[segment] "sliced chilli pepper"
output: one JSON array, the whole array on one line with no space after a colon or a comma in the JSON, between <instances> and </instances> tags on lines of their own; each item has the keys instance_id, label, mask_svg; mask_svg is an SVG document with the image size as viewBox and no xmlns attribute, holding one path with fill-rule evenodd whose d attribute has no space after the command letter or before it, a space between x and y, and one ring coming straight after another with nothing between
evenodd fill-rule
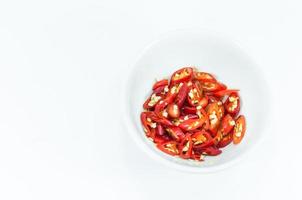
<instances>
[{"instance_id":1,"label":"sliced chilli pepper","mask_svg":"<svg viewBox=\"0 0 302 200\"><path fill-rule=\"evenodd\" d=\"M175 100L175 104L177 104L179 108L182 107L186 99L189 89L190 88L186 85L188 84L183 84L180 88L177 96Z\"/></svg>"},{"instance_id":2,"label":"sliced chilli pepper","mask_svg":"<svg viewBox=\"0 0 302 200\"><path fill-rule=\"evenodd\" d=\"M223 136L222 132L219 130L218 130L214 138L213 139L214 145L216 145L222 140Z\"/></svg>"},{"instance_id":3,"label":"sliced chilli pepper","mask_svg":"<svg viewBox=\"0 0 302 200\"><path fill-rule=\"evenodd\" d=\"M206 121L205 122L205 127L204 125L205 130L208 130L210 126L210 123L209 118L205 110L204 109L200 109L201 112L204 116Z\"/></svg>"},{"instance_id":4,"label":"sliced chilli pepper","mask_svg":"<svg viewBox=\"0 0 302 200\"><path fill-rule=\"evenodd\" d=\"M172 118L178 118L180 116L180 112L179 107L177 104L173 103L169 104L167 107L167 111L168 115Z\"/></svg>"},{"instance_id":5,"label":"sliced chilli pepper","mask_svg":"<svg viewBox=\"0 0 302 200\"><path fill-rule=\"evenodd\" d=\"M224 116L221 122L220 129L221 133L222 131L223 136L227 135L233 128L235 126L235 122L232 117L228 114Z\"/></svg>"},{"instance_id":6,"label":"sliced chilli pepper","mask_svg":"<svg viewBox=\"0 0 302 200\"><path fill-rule=\"evenodd\" d=\"M215 78L211 74L204 72L194 72L194 78L200 81L205 82L217 82Z\"/></svg>"},{"instance_id":7,"label":"sliced chilli pepper","mask_svg":"<svg viewBox=\"0 0 302 200\"><path fill-rule=\"evenodd\" d=\"M172 127L166 128L167 133L171 136L170 137L177 141L181 141L185 136L185 135L182 130L179 127L173 126Z\"/></svg>"},{"instance_id":8,"label":"sliced chilli pepper","mask_svg":"<svg viewBox=\"0 0 302 200\"><path fill-rule=\"evenodd\" d=\"M218 116L221 120L222 119L225 113L225 110L223 105L221 101L219 101L217 102L218 108Z\"/></svg>"},{"instance_id":9,"label":"sliced chilli pepper","mask_svg":"<svg viewBox=\"0 0 302 200\"><path fill-rule=\"evenodd\" d=\"M157 144L157 148L159 149L165 153L166 153L170 155L174 156L179 154L178 145L178 143L174 141L168 141L163 143Z\"/></svg>"},{"instance_id":10,"label":"sliced chilli pepper","mask_svg":"<svg viewBox=\"0 0 302 200\"><path fill-rule=\"evenodd\" d=\"M146 111L147 110L154 106L155 104L153 106L149 106L149 102L151 101L151 97L150 97L144 102L143 107Z\"/></svg>"},{"instance_id":11,"label":"sliced chilli pepper","mask_svg":"<svg viewBox=\"0 0 302 200\"><path fill-rule=\"evenodd\" d=\"M157 115L161 115L160 114L165 108L169 103L167 100L162 100L158 102L158 105L157 103L154 110Z\"/></svg>"},{"instance_id":12,"label":"sliced chilli pepper","mask_svg":"<svg viewBox=\"0 0 302 200\"><path fill-rule=\"evenodd\" d=\"M209 156L216 156L222 153L223 152L219 149L215 147L211 146L209 147L208 147L204 149L201 150L201 153Z\"/></svg>"},{"instance_id":13,"label":"sliced chilli pepper","mask_svg":"<svg viewBox=\"0 0 302 200\"><path fill-rule=\"evenodd\" d=\"M156 135L153 140L154 140L155 143L159 144L170 141L172 140L168 137L170 136L165 135L159 136L160 135Z\"/></svg>"},{"instance_id":14,"label":"sliced chilli pepper","mask_svg":"<svg viewBox=\"0 0 302 200\"><path fill-rule=\"evenodd\" d=\"M209 129L214 137L216 134L219 127L220 121L224 114L224 109L221 102L213 102L215 103L210 103L207 107L207 114L209 117L210 126Z\"/></svg>"},{"instance_id":15,"label":"sliced chilli pepper","mask_svg":"<svg viewBox=\"0 0 302 200\"><path fill-rule=\"evenodd\" d=\"M171 78L171 85L172 85L182 82L188 81L192 79L193 73L193 69L190 67L187 67L183 68L174 72Z\"/></svg>"},{"instance_id":16,"label":"sliced chilli pepper","mask_svg":"<svg viewBox=\"0 0 302 200\"><path fill-rule=\"evenodd\" d=\"M194 88L190 89L190 90L187 97L187 102L192 106L197 106L202 97L201 97L196 88Z\"/></svg>"},{"instance_id":17,"label":"sliced chilli pepper","mask_svg":"<svg viewBox=\"0 0 302 200\"><path fill-rule=\"evenodd\" d=\"M189 119L197 119L200 117L198 115L194 114L187 114L189 115L181 116L179 118L180 121L185 121Z\"/></svg>"},{"instance_id":18,"label":"sliced chilli pepper","mask_svg":"<svg viewBox=\"0 0 302 200\"><path fill-rule=\"evenodd\" d=\"M222 90L222 85L221 87L220 83L216 82L205 82L201 84L202 89L207 92L215 92L221 90Z\"/></svg>"},{"instance_id":19,"label":"sliced chilli pepper","mask_svg":"<svg viewBox=\"0 0 302 200\"><path fill-rule=\"evenodd\" d=\"M199 105L203 107L204 108L207 106L209 101L207 96L204 97L200 100Z\"/></svg>"},{"instance_id":20,"label":"sliced chilli pepper","mask_svg":"<svg viewBox=\"0 0 302 200\"><path fill-rule=\"evenodd\" d=\"M217 143L219 144L215 145L219 148L222 148L230 144L233 140L233 135L231 134L229 134L225 136Z\"/></svg>"},{"instance_id":21,"label":"sliced chilli pepper","mask_svg":"<svg viewBox=\"0 0 302 200\"><path fill-rule=\"evenodd\" d=\"M187 159L191 157L192 153L192 149L193 145L192 141L191 136L190 134L187 134L182 140L179 146L179 154L181 158L183 158Z\"/></svg>"},{"instance_id":22,"label":"sliced chilli pepper","mask_svg":"<svg viewBox=\"0 0 302 200\"><path fill-rule=\"evenodd\" d=\"M193 151L192 152L191 158L194 160L203 161L201 154L198 154Z\"/></svg>"},{"instance_id":23,"label":"sliced chilli pepper","mask_svg":"<svg viewBox=\"0 0 302 200\"><path fill-rule=\"evenodd\" d=\"M220 97L222 97L226 95L229 95L233 93L237 93L239 90L234 89L230 90L232 89L226 89L228 90L224 90L218 91L213 93L213 95Z\"/></svg>"},{"instance_id":24,"label":"sliced chilli pepper","mask_svg":"<svg viewBox=\"0 0 302 200\"><path fill-rule=\"evenodd\" d=\"M142 112L140 116L141 121L143 126L144 131L147 136L151 134L150 128L148 127L147 116L146 112Z\"/></svg>"},{"instance_id":25,"label":"sliced chilli pepper","mask_svg":"<svg viewBox=\"0 0 302 200\"><path fill-rule=\"evenodd\" d=\"M160 117L153 112L149 111L151 112L146 112L147 116L147 118L149 118L155 122L159 123L165 126L173 126L173 123L167 119L163 117Z\"/></svg>"},{"instance_id":26,"label":"sliced chilli pepper","mask_svg":"<svg viewBox=\"0 0 302 200\"><path fill-rule=\"evenodd\" d=\"M197 109L198 108L194 107L185 106L185 108L184 106L182 110L184 114L196 114L197 110Z\"/></svg>"},{"instance_id":27,"label":"sliced chilli pepper","mask_svg":"<svg viewBox=\"0 0 302 200\"><path fill-rule=\"evenodd\" d=\"M162 125L160 124L158 124L156 128L156 134L160 136L163 136L165 133L165 131Z\"/></svg>"},{"instance_id":28,"label":"sliced chilli pepper","mask_svg":"<svg viewBox=\"0 0 302 200\"><path fill-rule=\"evenodd\" d=\"M211 103L217 102L221 100L219 97L213 96L211 95L213 94L209 95L211 94L206 94L209 101Z\"/></svg>"},{"instance_id":29,"label":"sliced chilli pepper","mask_svg":"<svg viewBox=\"0 0 302 200\"><path fill-rule=\"evenodd\" d=\"M193 81L192 86L198 90L198 93L200 93L200 96L203 96L203 90L200 82L198 81Z\"/></svg>"},{"instance_id":30,"label":"sliced chilli pepper","mask_svg":"<svg viewBox=\"0 0 302 200\"><path fill-rule=\"evenodd\" d=\"M153 85L152 89L154 90L158 88L158 87L167 86L169 84L168 79L165 79L158 81Z\"/></svg>"},{"instance_id":31,"label":"sliced chilli pepper","mask_svg":"<svg viewBox=\"0 0 302 200\"><path fill-rule=\"evenodd\" d=\"M194 143L194 149L202 149L206 148L215 144L215 140L214 139L211 135L211 134L203 130L204 131L199 132L201 133L198 132L199 135L200 134L202 134L203 138L202 139L203 141L204 139L206 140L202 142L200 141L196 143ZM194 134L194 138L196 138L196 137ZM197 134L197 133L194 133L196 134ZM194 142L194 139L193 140Z\"/></svg>"},{"instance_id":32,"label":"sliced chilli pepper","mask_svg":"<svg viewBox=\"0 0 302 200\"><path fill-rule=\"evenodd\" d=\"M245 117L242 115L241 115L237 118L235 126L233 130L233 143L236 144L240 143L243 138L245 134L246 128L246 124Z\"/></svg>"},{"instance_id":33,"label":"sliced chilli pepper","mask_svg":"<svg viewBox=\"0 0 302 200\"><path fill-rule=\"evenodd\" d=\"M220 84L220 90L226 90L227 88L228 87L224 84L222 83L218 83Z\"/></svg>"},{"instance_id":34,"label":"sliced chilli pepper","mask_svg":"<svg viewBox=\"0 0 302 200\"><path fill-rule=\"evenodd\" d=\"M144 112L142 113L141 114L141 119L144 129L145 132L147 137L149 137L153 139L154 139L154 138L156 134L156 129L158 124L154 123L150 117L150 113L152 112Z\"/></svg>"},{"instance_id":35,"label":"sliced chilli pepper","mask_svg":"<svg viewBox=\"0 0 302 200\"><path fill-rule=\"evenodd\" d=\"M157 118L153 121L160 123L165 126L173 126L174 124L172 122L165 118Z\"/></svg>"},{"instance_id":36,"label":"sliced chilli pepper","mask_svg":"<svg viewBox=\"0 0 302 200\"><path fill-rule=\"evenodd\" d=\"M231 93L229 97L226 100L224 104L224 106L227 112L234 116L235 116L239 113L240 109L240 99L238 95L238 93Z\"/></svg>"},{"instance_id":37,"label":"sliced chilli pepper","mask_svg":"<svg viewBox=\"0 0 302 200\"><path fill-rule=\"evenodd\" d=\"M187 98L188 103L192 106L197 106L201 104L201 100L203 99L202 96L202 89L199 82L194 82L192 86L189 91ZM203 103L204 105L204 102Z\"/></svg>"},{"instance_id":38,"label":"sliced chilli pepper","mask_svg":"<svg viewBox=\"0 0 302 200\"><path fill-rule=\"evenodd\" d=\"M210 128L209 119L209 118L206 112L203 108L198 108L196 112L199 117L200 118L204 118L205 120L205 122L204 129L207 130Z\"/></svg>"},{"instance_id":39,"label":"sliced chilli pepper","mask_svg":"<svg viewBox=\"0 0 302 200\"><path fill-rule=\"evenodd\" d=\"M194 146L197 145L201 144L207 141L208 140L206 136L204 135L204 131L200 131L196 132L191 136L193 143Z\"/></svg>"},{"instance_id":40,"label":"sliced chilli pepper","mask_svg":"<svg viewBox=\"0 0 302 200\"><path fill-rule=\"evenodd\" d=\"M160 86L155 89L153 91L154 94L160 94L165 92L165 90L166 86Z\"/></svg>"},{"instance_id":41,"label":"sliced chilli pepper","mask_svg":"<svg viewBox=\"0 0 302 200\"><path fill-rule=\"evenodd\" d=\"M203 134L206 138L208 142L209 141L213 139L210 133L206 131L203 130Z\"/></svg>"},{"instance_id":42,"label":"sliced chilli pepper","mask_svg":"<svg viewBox=\"0 0 302 200\"><path fill-rule=\"evenodd\" d=\"M153 139L153 141L156 135L156 129L155 128L151 128L150 135L146 135L149 137Z\"/></svg>"},{"instance_id":43,"label":"sliced chilli pepper","mask_svg":"<svg viewBox=\"0 0 302 200\"><path fill-rule=\"evenodd\" d=\"M177 91L179 86L173 86L169 92L168 93L165 99L163 100L161 100L156 104L154 112L159 115L164 109L168 104L172 103L177 95Z\"/></svg>"},{"instance_id":44,"label":"sliced chilli pepper","mask_svg":"<svg viewBox=\"0 0 302 200\"><path fill-rule=\"evenodd\" d=\"M179 126L182 130L187 131L192 131L197 129L198 128L202 127L205 121L205 118L201 118L203 119L189 119L179 124Z\"/></svg>"},{"instance_id":45,"label":"sliced chilli pepper","mask_svg":"<svg viewBox=\"0 0 302 200\"><path fill-rule=\"evenodd\" d=\"M159 96L154 93L155 94L153 94L147 99L143 105L143 108L146 109L150 109L154 107L162 98L162 96Z\"/></svg>"}]
</instances>

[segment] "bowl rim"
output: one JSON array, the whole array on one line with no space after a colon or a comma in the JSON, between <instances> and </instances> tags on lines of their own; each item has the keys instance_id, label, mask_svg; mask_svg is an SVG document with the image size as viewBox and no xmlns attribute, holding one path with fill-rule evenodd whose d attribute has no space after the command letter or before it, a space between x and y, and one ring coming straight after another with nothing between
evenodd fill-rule
<instances>
[{"instance_id":1,"label":"bowl rim","mask_svg":"<svg viewBox=\"0 0 302 200\"><path fill-rule=\"evenodd\" d=\"M256 68L262 79L265 84L265 86L268 90L266 94L267 102L269 102L267 109L267 113L266 122L270 121L272 117L272 113L274 104L272 102L270 84L266 81L265 76L259 65L251 55L247 54L247 48L243 48L242 44L239 45L239 42L235 40L228 35L224 33L206 29L177 29L175 30L166 32L157 36L154 40L148 43L140 52L135 58L133 63L130 64L129 69L126 73L122 81L122 114L122 119L127 131L131 136L135 143L139 146L142 151L149 155L150 157L168 167L178 170L182 172L199 173L211 173L223 170L228 168L240 162L259 145L264 141L264 139L269 134L261 134L261 137L246 150L235 158L225 163L215 166L204 167L199 168L174 162L170 160L166 159L158 154L157 152L153 151L139 138L135 132L137 132L136 128L134 124L127 113L130 113L130 109L126 102L129 97L128 92L128 84L129 84L131 75L136 68L136 65L149 49L150 49L155 45L168 38L172 35L183 33L190 34L199 33L201 37L209 36L218 38L229 43L235 48L250 61L252 62L254 68ZM271 123L266 123L261 132L268 132L271 128Z\"/></svg>"}]
</instances>

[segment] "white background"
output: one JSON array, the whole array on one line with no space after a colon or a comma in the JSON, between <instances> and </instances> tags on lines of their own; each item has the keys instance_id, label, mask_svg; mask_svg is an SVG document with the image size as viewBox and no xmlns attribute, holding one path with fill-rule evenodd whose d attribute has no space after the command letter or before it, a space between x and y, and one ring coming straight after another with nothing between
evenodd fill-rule
<instances>
[{"instance_id":1,"label":"white background","mask_svg":"<svg viewBox=\"0 0 302 200\"><path fill-rule=\"evenodd\" d=\"M300 1L260 0L246 1L242 0L190 1L163 0L77 1L56 0L48 1L4 1L0 1L0 199L35 199L134 199L254 199L301 199L302 160L301 151L302 136L301 129L301 76L302 28L301 24L302 16ZM274 110L273 129L268 132L262 144L237 165L222 171L210 174L188 174L172 170L152 160L139 150L126 131L121 120L121 93L123 76L142 48L158 36L168 31L185 28L203 28L222 32L238 41L259 64L263 70L272 89Z\"/></svg>"}]
</instances>

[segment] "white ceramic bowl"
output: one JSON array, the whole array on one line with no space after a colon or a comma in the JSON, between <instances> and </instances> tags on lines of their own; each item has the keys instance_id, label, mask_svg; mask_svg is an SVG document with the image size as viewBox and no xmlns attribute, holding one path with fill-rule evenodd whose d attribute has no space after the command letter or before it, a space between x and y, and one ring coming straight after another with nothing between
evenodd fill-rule
<instances>
[{"instance_id":1,"label":"white ceramic bowl","mask_svg":"<svg viewBox=\"0 0 302 200\"><path fill-rule=\"evenodd\" d=\"M177 169L193 172L210 172L225 168L241 158L246 156L248 151L257 144L264 134L268 118L269 110L269 90L263 75L251 58L235 43L216 33L211 33L197 30L174 31L161 37L149 45L141 54L130 71L125 84L124 97L124 119L127 127L130 134L140 147L144 151L153 158ZM230 145L224 149L221 155L214 157L207 156L204 162L185 160L175 157L170 156L158 150L152 142L146 138L140 122L140 115L143 103L150 94L152 86L156 78L161 78L170 76L174 71L185 66L196 66L199 70L212 73L217 76L218 80L224 83L230 88L240 89L240 94L242 101L241 113L245 115L247 122L247 129L245 137L239 145Z\"/></svg>"}]
</instances>

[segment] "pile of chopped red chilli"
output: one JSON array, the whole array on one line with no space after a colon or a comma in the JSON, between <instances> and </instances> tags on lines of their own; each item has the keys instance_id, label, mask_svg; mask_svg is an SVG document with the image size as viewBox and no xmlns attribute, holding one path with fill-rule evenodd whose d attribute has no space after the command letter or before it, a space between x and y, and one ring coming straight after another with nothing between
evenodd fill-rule
<instances>
[{"instance_id":1,"label":"pile of chopped red chilli","mask_svg":"<svg viewBox=\"0 0 302 200\"><path fill-rule=\"evenodd\" d=\"M165 79L159 81L154 84L152 88L152 94L145 102L143 106L144 110L141 114L141 120L146 136L155 143L157 148L166 153L173 156L178 156L184 159L203 160L205 156L216 156L222 153L221 148L225 147L231 143L238 144L242 139L245 133L246 127L245 118L242 114L238 116L240 109L240 100L238 90L231 89L227 89L227 86L222 83L218 82L212 74L198 71L194 68L190 67L185 67L174 72L169 80Z\"/></svg>"}]
</instances>

